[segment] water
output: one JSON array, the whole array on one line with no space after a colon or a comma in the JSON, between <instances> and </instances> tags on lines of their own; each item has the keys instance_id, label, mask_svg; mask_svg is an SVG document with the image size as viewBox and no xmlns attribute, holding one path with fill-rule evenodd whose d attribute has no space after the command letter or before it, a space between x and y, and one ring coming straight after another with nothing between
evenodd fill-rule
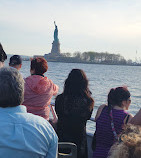
<instances>
[{"instance_id":1,"label":"water","mask_svg":"<svg viewBox=\"0 0 141 158\"><path fill-rule=\"evenodd\" d=\"M95 104L92 116L92 118L94 118L98 107L102 104L105 104L107 101L107 95L110 89L116 87L125 85L129 87L128 88L131 94L131 99L132 101L129 110L129 112L135 115L138 110L140 109L141 103L141 67L137 66L130 66L104 65L90 64L70 63L49 62L48 63L48 67L49 67L47 72L45 75L49 78L56 84L60 87L59 92L60 94L63 90L63 88L64 82L67 77L69 73L73 68L77 68L82 69L84 70L89 80L89 86L92 93L92 95L95 101ZM26 77L30 75L30 62L28 61L23 61L22 69L20 71L23 75L23 77ZM92 121L88 121L87 126L87 131L91 133L93 133L95 125ZM54 103L54 98L52 100Z\"/></svg>"}]
</instances>

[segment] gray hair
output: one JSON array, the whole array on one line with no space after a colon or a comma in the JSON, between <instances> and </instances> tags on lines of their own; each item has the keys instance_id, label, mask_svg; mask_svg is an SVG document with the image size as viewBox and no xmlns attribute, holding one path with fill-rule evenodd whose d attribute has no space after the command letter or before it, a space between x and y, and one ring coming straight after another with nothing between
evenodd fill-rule
<instances>
[{"instance_id":1,"label":"gray hair","mask_svg":"<svg viewBox=\"0 0 141 158\"><path fill-rule=\"evenodd\" d=\"M24 98L24 81L22 76L16 69L8 67L5 67L0 69L0 107L12 107L20 105L23 102Z\"/></svg>"}]
</instances>

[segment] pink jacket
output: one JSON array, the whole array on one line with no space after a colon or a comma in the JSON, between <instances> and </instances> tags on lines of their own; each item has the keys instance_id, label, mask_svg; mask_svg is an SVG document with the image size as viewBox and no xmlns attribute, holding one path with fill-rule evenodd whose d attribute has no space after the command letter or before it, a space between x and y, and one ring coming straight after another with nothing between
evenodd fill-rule
<instances>
[{"instance_id":1,"label":"pink jacket","mask_svg":"<svg viewBox=\"0 0 141 158\"><path fill-rule=\"evenodd\" d=\"M46 77L43 77L39 75L33 75L26 78L25 79L25 88L24 99L23 106L24 104L27 108L27 111L30 113L41 116L46 119L49 120L49 115L50 109L48 105L50 104L52 96L57 94L59 87L56 85L50 80Z\"/></svg>"}]
</instances>

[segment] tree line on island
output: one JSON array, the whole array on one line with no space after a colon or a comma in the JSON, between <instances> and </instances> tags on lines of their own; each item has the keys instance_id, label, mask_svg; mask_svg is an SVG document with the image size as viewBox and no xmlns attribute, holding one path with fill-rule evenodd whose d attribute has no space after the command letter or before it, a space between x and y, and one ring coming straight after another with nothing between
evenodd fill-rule
<instances>
[{"instance_id":1,"label":"tree line on island","mask_svg":"<svg viewBox=\"0 0 141 158\"><path fill-rule=\"evenodd\" d=\"M70 53L64 53L62 54L66 59L70 61L70 60L77 62L75 61L80 62L94 63L99 64L111 64L126 65L132 65L134 64L139 65L139 63L136 63L131 60L127 60L122 56L119 54L111 54L107 52L101 52L101 53L89 51L87 52L82 52L84 53L79 52L75 52L73 55Z\"/></svg>"}]
</instances>

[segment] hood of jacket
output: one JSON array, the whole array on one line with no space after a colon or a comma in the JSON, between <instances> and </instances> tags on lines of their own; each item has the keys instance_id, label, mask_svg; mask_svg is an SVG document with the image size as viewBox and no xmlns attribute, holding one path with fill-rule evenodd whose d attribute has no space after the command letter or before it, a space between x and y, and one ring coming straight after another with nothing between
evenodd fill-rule
<instances>
[{"instance_id":1,"label":"hood of jacket","mask_svg":"<svg viewBox=\"0 0 141 158\"><path fill-rule=\"evenodd\" d=\"M38 75L34 75L30 76L26 78L25 79L25 89L27 85L31 90L35 92L35 93L42 94L49 90L50 89L52 84L51 85L51 80L50 80L46 77L45 77Z\"/></svg>"}]
</instances>

